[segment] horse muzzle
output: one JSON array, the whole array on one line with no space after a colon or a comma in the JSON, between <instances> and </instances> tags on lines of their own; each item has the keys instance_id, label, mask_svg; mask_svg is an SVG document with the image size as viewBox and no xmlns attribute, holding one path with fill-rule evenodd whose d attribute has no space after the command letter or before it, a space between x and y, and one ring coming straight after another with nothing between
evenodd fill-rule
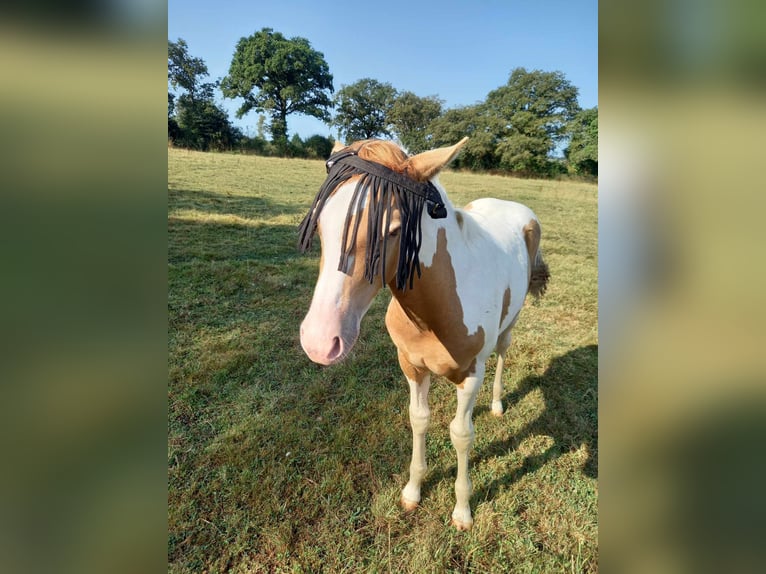
<instances>
[{"instance_id":1,"label":"horse muzzle","mask_svg":"<svg viewBox=\"0 0 766 574\"><path fill-rule=\"evenodd\" d=\"M314 362L323 365L330 365L342 361L349 353L356 341L359 333L358 321L340 321L337 317L313 316L310 311L300 326L300 339L302 347L307 356Z\"/></svg>"}]
</instances>

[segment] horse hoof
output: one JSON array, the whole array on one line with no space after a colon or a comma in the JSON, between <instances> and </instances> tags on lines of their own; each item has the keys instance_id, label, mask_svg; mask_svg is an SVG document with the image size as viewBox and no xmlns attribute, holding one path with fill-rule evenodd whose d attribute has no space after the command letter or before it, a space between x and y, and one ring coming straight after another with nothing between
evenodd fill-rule
<instances>
[{"instance_id":1,"label":"horse hoof","mask_svg":"<svg viewBox=\"0 0 766 574\"><path fill-rule=\"evenodd\" d=\"M503 411L501 410L491 410L491 414L495 417L498 418L502 418L503 416Z\"/></svg>"},{"instance_id":2,"label":"horse hoof","mask_svg":"<svg viewBox=\"0 0 766 574\"><path fill-rule=\"evenodd\" d=\"M451 520L452 526L457 529L455 530L468 532L472 529L473 521L467 522L462 521L458 520L453 517Z\"/></svg>"},{"instance_id":3,"label":"horse hoof","mask_svg":"<svg viewBox=\"0 0 766 574\"><path fill-rule=\"evenodd\" d=\"M410 512L414 511L418 507L419 503L417 502L411 501L402 496L400 500L400 503L405 512Z\"/></svg>"}]
</instances>

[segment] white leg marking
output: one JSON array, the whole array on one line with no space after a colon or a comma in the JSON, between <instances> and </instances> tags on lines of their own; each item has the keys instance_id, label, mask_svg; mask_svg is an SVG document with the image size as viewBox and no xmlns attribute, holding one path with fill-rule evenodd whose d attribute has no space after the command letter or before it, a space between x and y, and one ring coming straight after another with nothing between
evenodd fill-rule
<instances>
[{"instance_id":1,"label":"white leg marking","mask_svg":"<svg viewBox=\"0 0 766 574\"><path fill-rule=\"evenodd\" d=\"M421 383L408 379L410 390L410 398L409 413L413 436L413 446L409 481L402 491L402 506L407 510L412 510L417 506L421 498L420 490L422 482L427 470L427 465L425 453L425 437L429 422L430 412L428 401L428 395L430 384L430 373L425 376Z\"/></svg>"},{"instance_id":2,"label":"white leg marking","mask_svg":"<svg viewBox=\"0 0 766 574\"><path fill-rule=\"evenodd\" d=\"M452 523L459 530L470 530L473 523L469 502L472 491L472 486L468 471L469 455L475 436L472 418L472 413L477 393L483 381L484 371L484 365L478 366L475 374L466 378L462 384L462 388L457 387L457 411L455 417L450 424L450 436L457 455L457 475L455 486L456 504L452 514Z\"/></svg>"},{"instance_id":3,"label":"white leg marking","mask_svg":"<svg viewBox=\"0 0 766 574\"><path fill-rule=\"evenodd\" d=\"M503 387L502 374L504 366L504 358L503 354L498 354L497 364L497 368L493 384L493 391L491 407L491 411L494 416L501 417L503 414L503 407L501 397L502 399Z\"/></svg>"},{"instance_id":4,"label":"white leg marking","mask_svg":"<svg viewBox=\"0 0 766 574\"><path fill-rule=\"evenodd\" d=\"M492 414L499 417L503 414L502 396L503 390L503 385L502 376L505 363L505 354L511 343L511 330L509 327L499 338L496 348L497 358L497 366L493 386L493 391L491 407Z\"/></svg>"}]
</instances>

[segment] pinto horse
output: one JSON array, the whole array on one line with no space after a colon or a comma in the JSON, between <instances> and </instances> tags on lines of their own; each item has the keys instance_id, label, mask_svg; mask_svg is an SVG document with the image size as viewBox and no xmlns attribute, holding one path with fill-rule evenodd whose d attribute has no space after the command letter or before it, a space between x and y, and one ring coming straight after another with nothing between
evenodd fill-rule
<instances>
[{"instance_id":1,"label":"pinto horse","mask_svg":"<svg viewBox=\"0 0 766 574\"><path fill-rule=\"evenodd\" d=\"M428 400L431 372L453 381L457 394L457 412L448 429L457 455L456 502L451 521L458 530L470 530L473 520L469 503L472 487L468 472L469 452L474 440L472 413L478 391L484 379L485 362L494 351L498 357L491 404L492 414L502 415L502 375L504 355L511 342L511 334L528 292L538 297L545 291L550 273L540 251L541 226L533 212L522 204L494 199L479 199L458 210L449 201L436 176L457 154L468 138L453 146L433 150L409 157L391 141L365 140L346 146L337 143L327 163L328 175L299 229L301 249L307 250L316 231L322 240L319 275L310 307L300 329L301 346L312 361L326 366L345 359L358 337L361 320L378 291L387 284L393 295L386 314L385 324L398 352L398 361L410 387L409 415L414 439L409 479L401 494L401 505L412 511L421 500L421 484L426 472L425 437L430 415Z\"/></svg>"}]
</instances>

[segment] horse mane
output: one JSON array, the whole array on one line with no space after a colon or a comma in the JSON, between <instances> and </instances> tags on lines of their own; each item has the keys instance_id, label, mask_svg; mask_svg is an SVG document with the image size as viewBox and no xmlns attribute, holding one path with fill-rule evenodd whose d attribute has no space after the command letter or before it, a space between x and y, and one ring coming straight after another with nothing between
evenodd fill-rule
<instances>
[{"instance_id":1,"label":"horse mane","mask_svg":"<svg viewBox=\"0 0 766 574\"><path fill-rule=\"evenodd\" d=\"M401 221L399 240L399 256L396 275L396 287L400 290L413 287L415 272L419 278L421 273L419 255L422 239L421 218L426 198L397 183L408 179L414 185L420 185L406 173L407 155L392 143L378 140L366 140L352 144L328 159L328 175L315 198L311 208L298 228L300 250L304 252L310 248L317 226L319 217L326 202L339 186L353 178L358 178L348 209L342 237L343 244L337 270L348 274L349 259L355 246L365 204L367 213L367 236L364 277L371 283L376 275L380 275L384 282L387 239L394 209L399 210ZM387 177L374 170L368 170L343 159L349 156L355 156L393 171L397 177Z\"/></svg>"}]
</instances>

